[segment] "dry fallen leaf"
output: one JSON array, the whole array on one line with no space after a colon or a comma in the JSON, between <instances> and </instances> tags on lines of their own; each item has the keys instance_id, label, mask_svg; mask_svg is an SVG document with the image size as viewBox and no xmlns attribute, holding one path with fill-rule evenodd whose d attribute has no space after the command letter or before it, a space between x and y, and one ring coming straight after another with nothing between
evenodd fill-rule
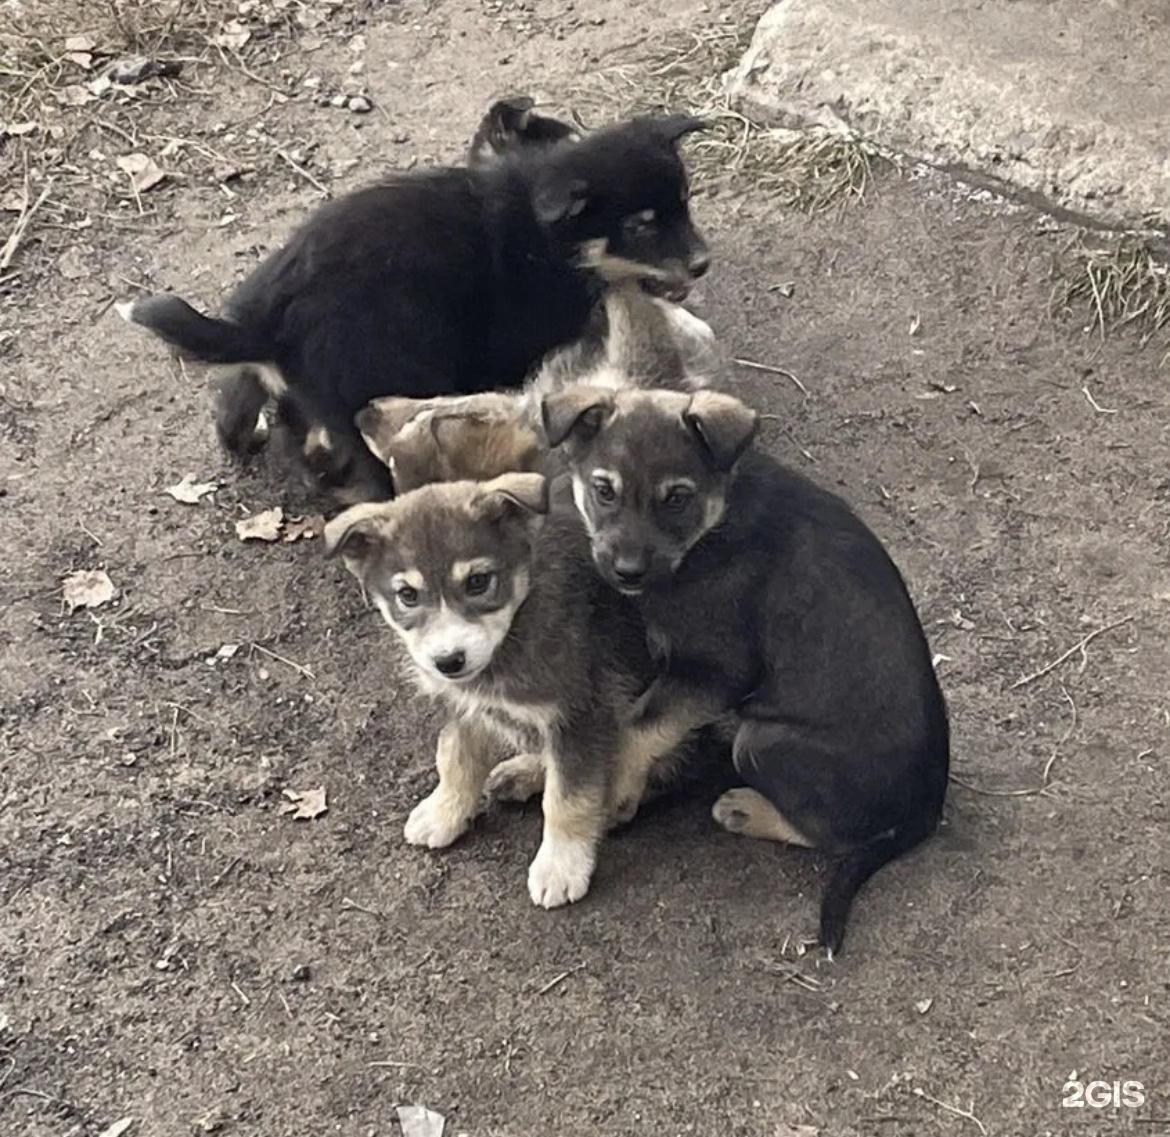
<instances>
[{"instance_id":1,"label":"dry fallen leaf","mask_svg":"<svg viewBox=\"0 0 1170 1137\"><path fill-rule=\"evenodd\" d=\"M95 40L86 35L73 35L66 38L64 44L66 52L74 52L91 53L95 51L98 45Z\"/></svg>"},{"instance_id":2,"label":"dry fallen leaf","mask_svg":"<svg viewBox=\"0 0 1170 1137\"><path fill-rule=\"evenodd\" d=\"M54 96L57 102L66 107L79 107L93 101L96 97L86 86L79 84L71 84L56 90Z\"/></svg>"},{"instance_id":3,"label":"dry fallen leaf","mask_svg":"<svg viewBox=\"0 0 1170 1137\"><path fill-rule=\"evenodd\" d=\"M137 152L116 158L116 163L130 178L136 192L145 192L162 182L168 175L147 155Z\"/></svg>"},{"instance_id":4,"label":"dry fallen leaf","mask_svg":"<svg viewBox=\"0 0 1170 1137\"><path fill-rule=\"evenodd\" d=\"M215 46L236 51L241 50L251 38L251 31L238 20L230 20L223 25L223 32L211 37L211 43Z\"/></svg>"},{"instance_id":5,"label":"dry fallen leaf","mask_svg":"<svg viewBox=\"0 0 1170 1137\"><path fill-rule=\"evenodd\" d=\"M328 811L325 787L318 788L302 792L285 789L283 793L288 800L280 806L280 814L291 814L294 820L314 820Z\"/></svg>"},{"instance_id":6,"label":"dry fallen leaf","mask_svg":"<svg viewBox=\"0 0 1170 1137\"><path fill-rule=\"evenodd\" d=\"M444 1116L419 1105L397 1106L397 1114L403 1137L442 1137L445 1124Z\"/></svg>"},{"instance_id":7,"label":"dry fallen leaf","mask_svg":"<svg viewBox=\"0 0 1170 1137\"><path fill-rule=\"evenodd\" d=\"M255 514L237 521L235 526L238 537L242 540L259 540L269 542L278 541L284 513L280 507L274 508Z\"/></svg>"},{"instance_id":8,"label":"dry fallen leaf","mask_svg":"<svg viewBox=\"0 0 1170 1137\"><path fill-rule=\"evenodd\" d=\"M316 538L323 533L325 521L321 515L310 515L308 516L293 516L288 518L284 526L283 537L284 542L293 542L306 538Z\"/></svg>"},{"instance_id":9,"label":"dry fallen leaf","mask_svg":"<svg viewBox=\"0 0 1170 1137\"><path fill-rule=\"evenodd\" d=\"M177 501L187 504L196 504L205 496L214 492L218 487L218 483L198 483L194 481L193 475L187 474L176 484L166 488L164 492L168 494Z\"/></svg>"},{"instance_id":10,"label":"dry fallen leaf","mask_svg":"<svg viewBox=\"0 0 1170 1137\"><path fill-rule=\"evenodd\" d=\"M135 1121L134 1117L126 1117L112 1124L100 1134L100 1137L120 1137L128 1131Z\"/></svg>"},{"instance_id":11,"label":"dry fallen leaf","mask_svg":"<svg viewBox=\"0 0 1170 1137\"><path fill-rule=\"evenodd\" d=\"M82 248L76 245L72 245L58 258L56 266L58 271L65 279L72 280L82 279L90 274L90 269L86 262Z\"/></svg>"},{"instance_id":12,"label":"dry fallen leaf","mask_svg":"<svg viewBox=\"0 0 1170 1137\"><path fill-rule=\"evenodd\" d=\"M63 580L63 597L71 613L80 607L93 608L101 606L111 601L116 594L116 589L107 573L101 570L82 570L68 574Z\"/></svg>"},{"instance_id":13,"label":"dry fallen leaf","mask_svg":"<svg viewBox=\"0 0 1170 1137\"><path fill-rule=\"evenodd\" d=\"M86 51L71 51L65 53L64 58L82 68L89 71L93 64L93 57L91 53Z\"/></svg>"}]
</instances>

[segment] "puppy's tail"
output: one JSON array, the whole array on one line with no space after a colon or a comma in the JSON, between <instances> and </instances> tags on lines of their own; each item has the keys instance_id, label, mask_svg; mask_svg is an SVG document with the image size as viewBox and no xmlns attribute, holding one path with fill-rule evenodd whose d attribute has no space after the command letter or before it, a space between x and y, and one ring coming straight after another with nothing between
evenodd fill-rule
<instances>
[{"instance_id":1,"label":"puppy's tail","mask_svg":"<svg viewBox=\"0 0 1170 1137\"><path fill-rule=\"evenodd\" d=\"M939 818L935 815L914 821L846 854L833 869L822 898L820 921L820 943L832 956L840 951L850 910L855 897L868 880L884 866L922 842L936 830Z\"/></svg>"},{"instance_id":2,"label":"puppy's tail","mask_svg":"<svg viewBox=\"0 0 1170 1137\"><path fill-rule=\"evenodd\" d=\"M272 345L242 326L231 321L204 316L180 297L171 293L161 293L118 303L116 309L123 319L150 330L189 358L213 364L254 363L271 362L273 353Z\"/></svg>"}]
</instances>

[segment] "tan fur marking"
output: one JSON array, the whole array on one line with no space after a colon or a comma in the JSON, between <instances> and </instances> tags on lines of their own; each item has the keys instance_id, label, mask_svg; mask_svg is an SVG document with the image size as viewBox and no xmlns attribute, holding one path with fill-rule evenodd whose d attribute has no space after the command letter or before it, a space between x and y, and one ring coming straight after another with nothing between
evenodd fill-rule
<instances>
[{"instance_id":1,"label":"tan fur marking","mask_svg":"<svg viewBox=\"0 0 1170 1137\"><path fill-rule=\"evenodd\" d=\"M690 732L707 721L709 716L700 714L690 708L681 706L644 728L629 727L625 730L620 744L610 799L611 825L619 825L633 819L644 796L648 780L655 767L668 761Z\"/></svg>"},{"instance_id":2,"label":"tan fur marking","mask_svg":"<svg viewBox=\"0 0 1170 1137\"><path fill-rule=\"evenodd\" d=\"M405 837L408 843L436 848L448 846L464 832L479 809L484 782L491 765L490 739L481 727L470 719L449 722L440 733L436 749L436 763L439 779L438 787L413 810L405 826Z\"/></svg>"},{"instance_id":3,"label":"tan fur marking","mask_svg":"<svg viewBox=\"0 0 1170 1137\"><path fill-rule=\"evenodd\" d=\"M803 847L813 847L813 843L795 828L776 808L768 799L753 789L742 787L725 792L714 804L712 814L717 823L730 832L749 837L786 843Z\"/></svg>"}]
</instances>

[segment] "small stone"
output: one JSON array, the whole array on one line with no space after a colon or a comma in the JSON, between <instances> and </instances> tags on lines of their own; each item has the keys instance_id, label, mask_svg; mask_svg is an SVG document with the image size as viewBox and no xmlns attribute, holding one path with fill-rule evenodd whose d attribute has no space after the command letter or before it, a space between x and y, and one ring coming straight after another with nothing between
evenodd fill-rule
<instances>
[{"instance_id":1,"label":"small stone","mask_svg":"<svg viewBox=\"0 0 1170 1137\"><path fill-rule=\"evenodd\" d=\"M294 968L292 975L293 982L306 982L311 979L312 975L310 966L306 964L301 964Z\"/></svg>"},{"instance_id":2,"label":"small stone","mask_svg":"<svg viewBox=\"0 0 1170 1137\"><path fill-rule=\"evenodd\" d=\"M368 98L364 96L354 96L349 99L348 103L348 107L351 112L359 114L369 113L372 109L372 105Z\"/></svg>"},{"instance_id":3,"label":"small stone","mask_svg":"<svg viewBox=\"0 0 1170 1137\"><path fill-rule=\"evenodd\" d=\"M346 106L347 98L344 94L338 94L331 97L329 101L330 105L336 108L342 108Z\"/></svg>"},{"instance_id":4,"label":"small stone","mask_svg":"<svg viewBox=\"0 0 1170 1137\"><path fill-rule=\"evenodd\" d=\"M392 135L391 141L395 144L404 144L410 142L410 136L408 132L399 130Z\"/></svg>"}]
</instances>

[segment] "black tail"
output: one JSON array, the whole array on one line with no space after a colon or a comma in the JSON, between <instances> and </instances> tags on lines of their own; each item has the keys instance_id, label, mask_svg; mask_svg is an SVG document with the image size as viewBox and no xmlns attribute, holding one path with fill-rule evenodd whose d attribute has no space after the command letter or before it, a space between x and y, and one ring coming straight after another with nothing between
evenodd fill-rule
<instances>
[{"instance_id":1,"label":"black tail","mask_svg":"<svg viewBox=\"0 0 1170 1137\"><path fill-rule=\"evenodd\" d=\"M833 869L822 898L820 921L820 942L832 956L839 952L844 938L847 921L854 898L867 881L884 866L923 841L937 829L938 816L932 816L924 820L911 823L862 847L845 854Z\"/></svg>"},{"instance_id":2,"label":"black tail","mask_svg":"<svg viewBox=\"0 0 1170 1137\"><path fill-rule=\"evenodd\" d=\"M190 358L213 364L260 363L272 361L273 347L239 325L229 321L204 316L176 294L164 293L150 296L144 296L117 305L118 312L127 321L146 328Z\"/></svg>"}]
</instances>

